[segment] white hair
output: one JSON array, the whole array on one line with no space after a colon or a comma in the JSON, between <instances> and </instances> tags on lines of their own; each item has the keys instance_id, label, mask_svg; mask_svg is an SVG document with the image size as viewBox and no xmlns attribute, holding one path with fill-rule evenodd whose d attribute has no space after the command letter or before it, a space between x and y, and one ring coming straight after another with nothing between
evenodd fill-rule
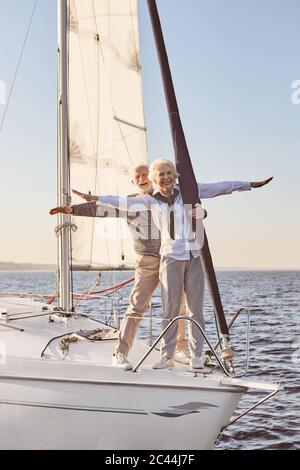
<instances>
[{"instance_id":1,"label":"white hair","mask_svg":"<svg viewBox=\"0 0 300 470\"><path fill-rule=\"evenodd\" d=\"M149 165L146 163L141 163L143 162L139 163L132 168L131 169L131 175L133 176L136 170L143 167L144 168L149 169Z\"/></svg>"},{"instance_id":2,"label":"white hair","mask_svg":"<svg viewBox=\"0 0 300 470\"><path fill-rule=\"evenodd\" d=\"M176 167L173 162L169 160L164 158L154 160L150 165L149 168L149 178L152 182L156 182L157 180L157 173L158 173L161 166L165 165L169 167L172 171L176 179L180 176L177 172Z\"/></svg>"}]
</instances>

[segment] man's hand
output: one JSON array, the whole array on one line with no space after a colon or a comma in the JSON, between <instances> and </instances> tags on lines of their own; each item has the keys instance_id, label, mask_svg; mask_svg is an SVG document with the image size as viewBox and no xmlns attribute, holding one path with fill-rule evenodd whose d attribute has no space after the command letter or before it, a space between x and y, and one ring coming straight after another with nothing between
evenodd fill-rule
<instances>
[{"instance_id":1,"label":"man's hand","mask_svg":"<svg viewBox=\"0 0 300 470\"><path fill-rule=\"evenodd\" d=\"M98 197L93 195L80 192L76 190L72 189L72 192L75 194L88 202L93 201L98 201Z\"/></svg>"},{"instance_id":2,"label":"man's hand","mask_svg":"<svg viewBox=\"0 0 300 470\"><path fill-rule=\"evenodd\" d=\"M262 181L253 182L249 183L251 184L251 188L259 188L267 184L273 180L273 177L271 177L267 179Z\"/></svg>"},{"instance_id":3,"label":"man's hand","mask_svg":"<svg viewBox=\"0 0 300 470\"><path fill-rule=\"evenodd\" d=\"M60 213L68 214L72 214L73 212L73 207L71 206L59 206L61 207L57 207L50 210L50 215L54 215Z\"/></svg>"},{"instance_id":4,"label":"man's hand","mask_svg":"<svg viewBox=\"0 0 300 470\"><path fill-rule=\"evenodd\" d=\"M203 208L201 204L197 203L194 208L188 211L188 215L193 218L202 220L206 218L207 214L206 210Z\"/></svg>"}]
</instances>

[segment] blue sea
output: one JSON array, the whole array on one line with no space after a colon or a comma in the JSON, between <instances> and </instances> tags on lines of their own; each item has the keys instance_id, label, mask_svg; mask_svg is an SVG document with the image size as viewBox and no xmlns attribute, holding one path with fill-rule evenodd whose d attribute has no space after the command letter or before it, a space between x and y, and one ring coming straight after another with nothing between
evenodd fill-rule
<instances>
[{"instance_id":1,"label":"blue sea","mask_svg":"<svg viewBox=\"0 0 300 470\"><path fill-rule=\"evenodd\" d=\"M251 325L250 366L247 378L251 380L274 382L280 382L285 389L226 430L217 446L217 449L287 449L291 450L300 448L300 272L266 271L219 271L217 275L225 312L228 319L241 307L248 307L251 312ZM55 291L56 280L54 272L0 272L0 291L35 293L52 295ZM109 322L117 321L118 315L123 315L128 304L128 298L132 285L128 285L119 291L114 296L99 300L80 301L76 308L87 313L97 314L101 320ZM74 273L74 291L79 293L91 289L98 291L132 278L133 272L110 273L106 272L102 273L100 286L95 287L95 280L97 273ZM235 363L237 370L243 369L245 360L246 324L245 314L234 325L231 330L231 343L235 352ZM206 330L212 342L216 339L212 306L208 293L206 293L204 314L206 321ZM152 304L153 322L152 333L154 339L159 333L161 315L159 289L154 294ZM240 412L259 400L263 395L253 392L242 399L237 411ZM149 319L146 315L139 331L139 336L144 339L149 337Z\"/></svg>"}]
</instances>

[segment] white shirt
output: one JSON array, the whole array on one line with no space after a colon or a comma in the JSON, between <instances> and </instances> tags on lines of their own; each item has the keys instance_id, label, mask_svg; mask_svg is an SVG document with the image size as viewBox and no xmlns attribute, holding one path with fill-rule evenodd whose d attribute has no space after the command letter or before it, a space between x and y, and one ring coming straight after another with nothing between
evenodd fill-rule
<instances>
[{"instance_id":1,"label":"white shirt","mask_svg":"<svg viewBox=\"0 0 300 470\"><path fill-rule=\"evenodd\" d=\"M173 258L179 260L189 260L191 256L196 258L200 256L200 251L202 245L198 238L196 241L195 235L192 231L190 221L187 215L187 210L192 208L184 206L180 191L174 202L174 217L175 239L171 239L169 231L169 208L167 204L154 198L152 195L144 195L133 197L105 196L100 196L99 200L101 204L131 212L151 210L154 221L161 233L161 242L160 255ZM249 182L229 181L219 183L205 184L202 183L198 184L199 199L210 198L222 195L230 194L235 191L242 191L251 190L251 185Z\"/></svg>"}]
</instances>

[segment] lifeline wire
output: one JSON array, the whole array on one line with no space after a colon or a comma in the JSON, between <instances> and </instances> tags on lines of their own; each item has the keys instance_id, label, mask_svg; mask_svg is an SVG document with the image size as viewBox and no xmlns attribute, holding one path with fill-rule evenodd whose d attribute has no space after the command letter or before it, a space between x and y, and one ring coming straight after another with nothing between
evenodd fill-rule
<instances>
[{"instance_id":1,"label":"lifeline wire","mask_svg":"<svg viewBox=\"0 0 300 470\"><path fill-rule=\"evenodd\" d=\"M9 94L2 118L0 128L0 133L2 131L6 116L8 108L12 95L12 94L16 80L18 74L22 59L24 51L27 41L31 27L34 16L37 6L39 0L35 0L31 16L27 30L23 43L20 56L17 65L12 84Z\"/></svg>"}]
</instances>

